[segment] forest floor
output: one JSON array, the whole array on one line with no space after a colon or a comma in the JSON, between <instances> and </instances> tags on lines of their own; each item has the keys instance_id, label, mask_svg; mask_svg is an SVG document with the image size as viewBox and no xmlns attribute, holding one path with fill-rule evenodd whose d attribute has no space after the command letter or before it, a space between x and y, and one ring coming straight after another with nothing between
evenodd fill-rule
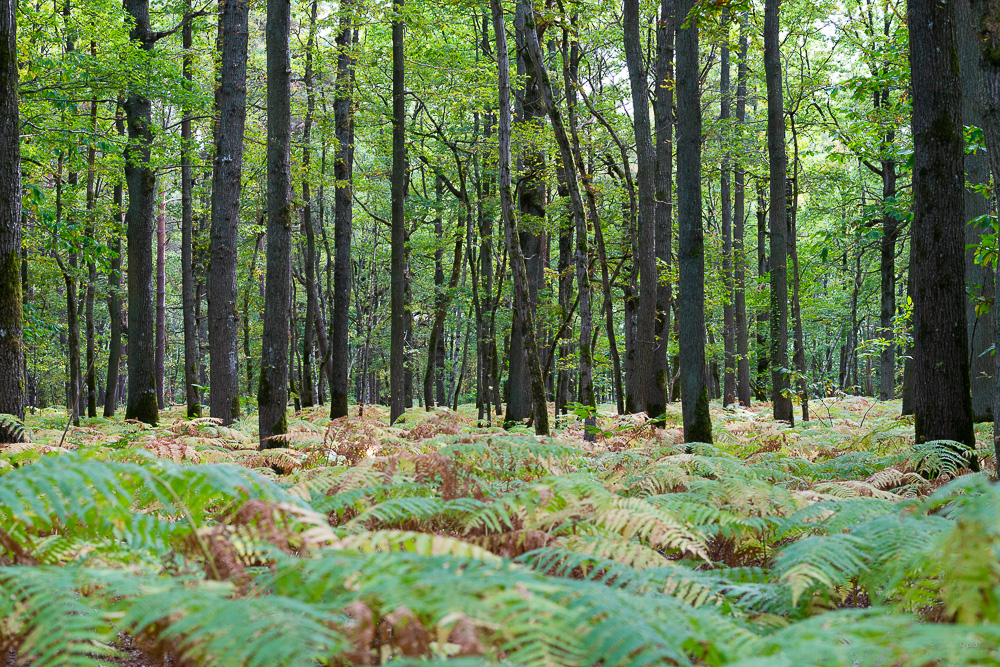
<instances>
[{"instance_id":1,"label":"forest floor","mask_svg":"<svg viewBox=\"0 0 1000 667\"><path fill-rule=\"evenodd\" d=\"M159 664L165 654L182 664L254 664L267 631L243 631L222 607L200 621L225 625L223 634L169 629L203 609L253 598L256 605L303 604L292 616L322 619L307 640L292 631L271 664L372 664L403 656L443 659L459 656L524 665L655 664L996 664L1000 656L1000 494L987 479L995 476L991 424L976 425L981 475L970 472L962 455L942 443L914 446L912 418L900 416L900 403L844 396L810 401L811 420L791 427L772 421L766 402L746 409L711 407L715 444L684 448L678 403L668 407L666 429L653 429L643 415L618 417L611 406L600 406L597 442L586 442L581 420L570 414L548 440L525 428L477 427L475 408L411 410L393 427L383 406L351 406L349 418L331 421L322 405L295 413L281 448L258 452L255 415L224 428L210 419L187 420L180 405L167 408L157 428L123 420L85 419L67 430L65 411L47 408L27 417L32 442L0 449L0 590L11 590L18 573L100 567L162 582L196 574L231 586L209 602L177 598L158 615L146 592L122 591L88 568L86 587L60 580L84 606L73 614L103 618L72 647L72 631L58 652L82 658L73 664ZM53 648L40 636L34 594L18 587L0 610L0 648L37 658ZM488 569L459 581L445 558ZM86 657L102 637L113 660ZM124 651L116 638L123 632L140 639ZM303 564L333 557L327 572ZM172 495L151 491L142 488L161 484Z\"/></svg>"}]
</instances>

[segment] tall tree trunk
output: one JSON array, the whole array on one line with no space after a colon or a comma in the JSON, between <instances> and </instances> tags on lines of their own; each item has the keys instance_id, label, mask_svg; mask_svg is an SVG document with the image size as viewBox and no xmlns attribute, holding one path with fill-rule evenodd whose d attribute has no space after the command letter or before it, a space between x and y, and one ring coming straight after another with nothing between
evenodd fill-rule
<instances>
[{"instance_id":1,"label":"tall tree trunk","mask_svg":"<svg viewBox=\"0 0 1000 667\"><path fill-rule=\"evenodd\" d=\"M593 385L591 339L592 325L591 294L589 274L588 226L578 181L578 166L575 162L570 140L560 112L553 99L551 83L544 63L535 25L534 13L529 0L522 0L525 16L525 32L528 52L538 78L542 103L549 116L560 152L560 156L566 168L572 214L575 222L576 238L575 258L578 296L578 309L580 317L579 348L580 378L579 402L596 410ZM596 413L584 420L586 425L593 426L596 422ZM584 438L593 441L596 436L588 431Z\"/></svg>"},{"instance_id":2,"label":"tall tree trunk","mask_svg":"<svg viewBox=\"0 0 1000 667\"><path fill-rule=\"evenodd\" d=\"M674 0L660 0L660 18L656 34L657 58L657 70L655 90L656 150L656 260L662 273L657 291L654 366L657 391L664 406L669 400L668 376L669 372L668 353L670 334L670 315L672 288L670 281L672 254L673 123L674 69L674 39L676 22Z\"/></svg>"},{"instance_id":3,"label":"tall tree trunk","mask_svg":"<svg viewBox=\"0 0 1000 667\"><path fill-rule=\"evenodd\" d=\"M971 7L981 50L977 64L980 70L982 84L979 88L979 106L990 168L995 183L1000 181L1000 56L1000 0L972 0ZM993 381L994 448L1000 461L1000 354L994 354ZM1000 302L1000 280L994 278L994 309ZM1000 328L995 320L993 342L995 349L1000 350Z\"/></svg>"},{"instance_id":4,"label":"tall tree trunk","mask_svg":"<svg viewBox=\"0 0 1000 667\"><path fill-rule=\"evenodd\" d=\"M767 206L765 198L764 179L758 178L756 182L757 198L756 216L757 220L757 267L758 283L762 285L769 280L769 263L767 253L768 248L767 213ZM756 400L764 401L768 399L768 368L770 363L767 343L766 332L769 320L769 308L766 306L758 312L756 319L756 329L757 367L756 371L757 385L755 389Z\"/></svg>"},{"instance_id":5,"label":"tall tree trunk","mask_svg":"<svg viewBox=\"0 0 1000 667\"><path fill-rule=\"evenodd\" d=\"M393 0L392 42L392 139L393 143L391 185L391 296L390 371L390 424L394 424L405 411L406 306L405 299L405 243L406 237L405 218L406 170L405 121L405 80L403 0Z\"/></svg>"},{"instance_id":6,"label":"tall tree trunk","mask_svg":"<svg viewBox=\"0 0 1000 667\"><path fill-rule=\"evenodd\" d=\"M312 407L316 401L315 390L313 383L312 361L314 352L314 340L318 309L318 292L315 288L316 265L315 236L312 217L313 205L311 190L311 135L316 102L313 79L314 75L313 68L318 2L313 0L310 10L309 29L306 46L304 76L307 99L307 107L303 130L302 145L302 197L304 204L302 211L301 225L306 241L304 268L306 299L306 315L303 319L303 340L300 400L302 407Z\"/></svg>"},{"instance_id":7,"label":"tall tree trunk","mask_svg":"<svg viewBox=\"0 0 1000 667\"><path fill-rule=\"evenodd\" d=\"M537 141L529 139L519 160L518 169L524 175L519 178L520 183L517 189L520 214L519 239L528 279L529 305L533 318L537 320L538 289L542 279L542 237L546 212L545 150L536 147ZM515 27L518 79L524 81L524 87L515 100L515 121L525 128L526 136L535 136L544 131L545 110L542 104L538 72L527 53L527 40L525 12L525 3L518 0L515 10ZM510 351L508 361L508 403L505 423L511 424L519 422L532 415L533 408L530 376L519 323L512 322ZM515 311L514 318L520 317Z\"/></svg>"},{"instance_id":8,"label":"tall tree trunk","mask_svg":"<svg viewBox=\"0 0 1000 667\"><path fill-rule=\"evenodd\" d=\"M120 289L121 283L121 234L124 223L123 186L121 182L116 182L113 191L113 221L111 232L111 259L107 277L108 283L109 341L109 349L103 417L108 418L114 416L120 396L118 389L119 382L122 339L122 319ZM122 104L118 103L116 110L115 126L120 138L125 132Z\"/></svg>"},{"instance_id":9,"label":"tall tree trunk","mask_svg":"<svg viewBox=\"0 0 1000 667\"><path fill-rule=\"evenodd\" d=\"M165 230L166 212L166 192L161 182L161 191L158 205L159 209L157 217L156 286L156 312L155 365L157 402L159 409L164 409L164 378L166 347L166 303L165 299L166 281L166 234Z\"/></svg>"},{"instance_id":10,"label":"tall tree trunk","mask_svg":"<svg viewBox=\"0 0 1000 667\"><path fill-rule=\"evenodd\" d=\"M967 331L965 313L964 246L964 139L961 110L961 81L955 69L958 64L955 4L928 0L909 0L910 64L915 79L923 83L913 87L912 133L914 138L914 161L913 176L914 210L910 267L918 268L914 276L915 442L953 440L973 449L976 440L972 420ZM971 465L978 470L975 457Z\"/></svg>"},{"instance_id":11,"label":"tall tree trunk","mask_svg":"<svg viewBox=\"0 0 1000 667\"><path fill-rule=\"evenodd\" d=\"M787 280L787 210L785 206L787 159L785 147L785 127L783 103L779 32L779 15L781 0L765 0L764 59L767 94L767 138L770 169L770 214L769 219L770 241L770 363L771 367L773 415L775 420L793 422L792 404L788 392L788 309Z\"/></svg>"},{"instance_id":12,"label":"tall tree trunk","mask_svg":"<svg viewBox=\"0 0 1000 667\"><path fill-rule=\"evenodd\" d=\"M736 110L736 134L739 153L734 175L734 237L733 241L734 259L734 323L736 331L736 352L737 398L744 407L751 407L751 397L749 342L749 335L746 306L746 253L744 240L746 216L745 182L746 176L743 164L742 149L746 117L746 96L748 41L748 15L745 11L741 16L740 33L740 51L737 75Z\"/></svg>"},{"instance_id":13,"label":"tall tree trunk","mask_svg":"<svg viewBox=\"0 0 1000 667\"><path fill-rule=\"evenodd\" d=\"M677 32L677 132L678 150L677 181L679 250L678 254L679 270L678 321L683 424L685 442L712 442L712 429L709 408L709 387L705 356L704 238L702 224L701 171L701 133L702 125L699 84L699 41L697 20L689 15L695 4L694 0L677 0L678 23L682 26Z\"/></svg>"},{"instance_id":14,"label":"tall tree trunk","mask_svg":"<svg viewBox=\"0 0 1000 667\"><path fill-rule=\"evenodd\" d=\"M624 48L629 75L633 113L633 125L636 143L637 169L636 181L638 192L637 253L634 259L638 267L640 286L635 336L636 362L633 371L641 376L636 384L635 409L645 409L650 418L657 418L665 412L662 395L657 386L656 363L656 348L655 333L658 275L656 260L656 223L655 216L656 200L654 184L656 173L656 162L653 150L649 112L648 80L644 66L639 24L639 0L625 0L623 18Z\"/></svg>"},{"instance_id":15,"label":"tall tree trunk","mask_svg":"<svg viewBox=\"0 0 1000 667\"><path fill-rule=\"evenodd\" d=\"M334 198L334 213L335 219L334 242L335 254L333 295L330 313L332 322L330 346L330 384L331 418L345 417L348 411L349 327L350 294L352 279L352 270L350 256L352 230L354 122L351 107L354 81L353 70L353 58L351 54L353 2L348 0L341 5L340 31L337 37L338 56L337 61L337 94L334 105L337 146L334 165L334 176L336 183Z\"/></svg>"},{"instance_id":16,"label":"tall tree trunk","mask_svg":"<svg viewBox=\"0 0 1000 667\"><path fill-rule=\"evenodd\" d=\"M94 304L96 293L97 268L92 254L87 260L87 277L84 313L85 313L86 363L85 376L87 391L87 413L90 418L97 418L96 346L95 335ZM86 203L87 209L87 218L86 235L90 240L95 238L96 193L95 186L96 143L91 143L88 148L87 157L88 162ZM90 113L91 133L96 136L97 129L97 98L91 98ZM96 58L96 43L91 40L91 56Z\"/></svg>"},{"instance_id":17,"label":"tall tree trunk","mask_svg":"<svg viewBox=\"0 0 1000 667\"><path fill-rule=\"evenodd\" d=\"M128 206L125 217L128 246L128 388L126 418L157 425L158 409L155 367L155 305L153 287L153 255L154 211L157 193L156 176L151 164L153 140L151 102L143 85L144 77L139 77L128 92L124 107L126 112L129 140L125 152L125 174L128 191ZM143 51L151 52L158 38L150 27L149 0L125 0L125 8L131 19L129 38Z\"/></svg>"},{"instance_id":18,"label":"tall tree trunk","mask_svg":"<svg viewBox=\"0 0 1000 667\"><path fill-rule=\"evenodd\" d=\"M993 421L993 368L992 349L995 325L993 311L987 305L993 297L995 276L993 269L975 262L975 250L991 232L989 200L973 188L989 186L989 163L985 150L965 154L964 165L966 187L964 191L965 215L965 278L967 297L965 302L973 418L976 422ZM959 56L961 72L963 125L982 128L984 121L978 102L979 92L984 85L984 75L979 67L979 40L972 18L969 0L956 0L955 5Z\"/></svg>"},{"instance_id":19,"label":"tall tree trunk","mask_svg":"<svg viewBox=\"0 0 1000 667\"><path fill-rule=\"evenodd\" d=\"M12 0L4 0L0 10L0 413L13 415L19 419L24 418L24 395L22 301L20 274L21 237L21 182L20 133L18 99L18 62L16 28L16 3ZM0 426L0 442L21 439L17 434L7 433Z\"/></svg>"},{"instance_id":20,"label":"tall tree trunk","mask_svg":"<svg viewBox=\"0 0 1000 667\"><path fill-rule=\"evenodd\" d=\"M536 435L549 435L548 413L544 385L535 340L535 322L529 305L528 282L524 259L518 238L511 182L511 101L509 71L510 67L503 15L499 0L490 0L498 67L498 191L506 244L510 260L514 295L514 307L518 312L529 373L533 407L533 422Z\"/></svg>"},{"instance_id":21,"label":"tall tree trunk","mask_svg":"<svg viewBox=\"0 0 1000 667\"><path fill-rule=\"evenodd\" d=\"M183 335L184 339L184 373L185 395L188 419L200 417L202 413L199 393L197 387L199 383L198 334L196 324L196 306L193 252L193 191L194 179L191 166L193 154L192 111L186 104L182 111L181 132L181 216L182 238L181 242ZM184 85L189 92L193 92L193 38L191 25L189 21L184 27L182 33ZM191 12L191 0L185 0L186 12Z\"/></svg>"},{"instance_id":22,"label":"tall tree trunk","mask_svg":"<svg viewBox=\"0 0 1000 667\"><path fill-rule=\"evenodd\" d=\"M729 123L731 113L730 84L730 53L728 38L729 10L724 8L722 18L723 33L721 53L720 102L720 118L723 128L720 138L724 144L721 171L720 193L721 199L721 219L723 248L722 267L722 276L725 293L723 304L724 374L724 384L722 394L722 400L724 407L730 405L736 401L736 375L735 312L734 307L733 244L731 184L731 133Z\"/></svg>"},{"instance_id":23,"label":"tall tree trunk","mask_svg":"<svg viewBox=\"0 0 1000 667\"><path fill-rule=\"evenodd\" d=\"M801 404L803 422L809 421L808 381L804 342L804 331L801 312L799 264L797 246L798 156L797 135L795 141L795 167L793 177L787 187L789 193L788 222L789 253L792 265L792 297L791 304L793 323L794 344L793 360L798 376L798 385ZM793 136L795 132L794 116L792 120Z\"/></svg>"},{"instance_id":24,"label":"tall tree trunk","mask_svg":"<svg viewBox=\"0 0 1000 667\"><path fill-rule=\"evenodd\" d=\"M240 197L246 109L246 75L249 5L246 0L223 0L218 27L218 42L221 48L219 83L216 89L215 102L217 116L212 189L212 214L209 249L208 298L209 357L211 385L209 403L211 416L228 425L240 417L238 358L239 317L237 310L238 287L237 278ZM269 75L268 82L269 106L271 89L270 69L272 54L268 51ZM269 190L269 225L275 213ZM268 142L269 179L271 172L271 151L277 148ZM270 259L271 239L269 226L268 253Z\"/></svg>"},{"instance_id":25,"label":"tall tree trunk","mask_svg":"<svg viewBox=\"0 0 1000 667\"><path fill-rule=\"evenodd\" d=\"M291 235L293 204L291 194L290 139L290 93L291 67L289 36L291 5L290 0L268 0L266 31L267 79L267 238L266 298L264 308L260 378L258 391L259 433L262 448L278 446L279 442L270 438L287 432L288 341L291 310Z\"/></svg>"}]
</instances>

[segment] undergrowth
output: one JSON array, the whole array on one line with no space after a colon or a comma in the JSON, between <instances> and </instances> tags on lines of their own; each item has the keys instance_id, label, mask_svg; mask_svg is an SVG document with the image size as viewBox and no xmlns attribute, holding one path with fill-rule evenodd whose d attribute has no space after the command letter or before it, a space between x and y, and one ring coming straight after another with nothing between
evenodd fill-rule
<instances>
[{"instance_id":1,"label":"undergrowth","mask_svg":"<svg viewBox=\"0 0 1000 667\"><path fill-rule=\"evenodd\" d=\"M365 405L365 416L330 421L321 407L293 415L281 447L257 452L253 419L225 427L210 419L185 420L172 411L157 430L127 421L91 420L63 435L64 412L42 411L26 420L29 442L0 447L0 650L37 665L99 665L114 662L127 638L154 664L168 656L174 665L363 665L405 661L524 665L872 665L997 664L1000 658L1000 490L988 479L995 471L989 431L978 432L984 473L973 474L948 442L913 446L912 423L898 417L899 404L845 398L814 403L815 420L791 429L770 422L766 404L753 411L712 409L717 444L681 445L677 406L669 407L667 429L654 430L640 417L617 418L601 412L598 443L584 442L582 424L571 419L551 440L477 426L470 409L408 412L401 425L389 428L386 410Z\"/></svg>"}]
</instances>

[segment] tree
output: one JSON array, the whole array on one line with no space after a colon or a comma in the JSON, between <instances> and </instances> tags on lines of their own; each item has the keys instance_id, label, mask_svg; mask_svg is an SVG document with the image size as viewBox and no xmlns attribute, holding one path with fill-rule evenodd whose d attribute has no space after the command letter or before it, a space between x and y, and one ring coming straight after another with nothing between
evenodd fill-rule
<instances>
[{"instance_id":1,"label":"tree","mask_svg":"<svg viewBox=\"0 0 1000 667\"><path fill-rule=\"evenodd\" d=\"M733 215L731 184L732 180L731 166L732 160L731 151L728 147L729 143L728 125L731 113L730 64L730 54L728 34L729 10L724 9L721 20L724 31L721 48L720 105L720 118L723 128L723 133L719 138L728 145L723 149L720 186L723 251L722 276L725 293L723 304L724 364L724 386L722 394L723 405L729 405L736 401L736 328L734 304L734 277L733 273L734 251L732 219Z\"/></svg>"},{"instance_id":2,"label":"tree","mask_svg":"<svg viewBox=\"0 0 1000 667\"><path fill-rule=\"evenodd\" d=\"M746 262L744 234L747 215L744 159L741 154L737 159L734 176L734 236L733 240L734 260L734 325L736 330L737 378L737 397L742 406L749 407L751 402L749 339L746 304ZM748 16L746 12L741 15L739 41L740 49L737 73L736 112L738 148L741 148L745 130L744 126L746 122L748 35Z\"/></svg>"},{"instance_id":3,"label":"tree","mask_svg":"<svg viewBox=\"0 0 1000 667\"><path fill-rule=\"evenodd\" d=\"M528 281L524 260L517 232L511 180L511 123L510 66L503 15L499 0L490 0L492 20L496 45L498 73L498 190L506 244L510 260L514 294L514 306L518 313L532 395L534 429L537 435L549 435L547 406L542 375L537 353L534 318L529 306Z\"/></svg>"},{"instance_id":4,"label":"tree","mask_svg":"<svg viewBox=\"0 0 1000 667\"><path fill-rule=\"evenodd\" d=\"M238 355L237 273L240 199L246 110L246 76L249 4L244 0L222 0L218 27L218 43L221 47L219 79L215 94L216 122L212 190L212 208L207 286L208 302L209 353L211 386L209 398L210 414L227 425L240 417Z\"/></svg>"},{"instance_id":5,"label":"tree","mask_svg":"<svg viewBox=\"0 0 1000 667\"><path fill-rule=\"evenodd\" d=\"M677 170L679 291L677 313L679 332L682 409L685 442L712 442L707 369L705 361L704 269L704 240L702 223L701 172L702 117L699 84L699 42L697 18L690 15L695 4L694 0L677 0L677 14L680 26L677 32Z\"/></svg>"},{"instance_id":6,"label":"tree","mask_svg":"<svg viewBox=\"0 0 1000 667\"><path fill-rule=\"evenodd\" d=\"M194 233L194 208L192 162L194 154L192 124L190 103L186 99L181 124L181 198L182 216L181 220L182 234L181 250L182 276L183 356L185 397L188 418L201 417L201 406L198 388L198 333L196 323L196 303L193 253ZM183 62L183 75L187 94L193 94L194 63L192 27L189 21L182 30ZM192 0L186 0L185 9L190 12Z\"/></svg>"},{"instance_id":7,"label":"tree","mask_svg":"<svg viewBox=\"0 0 1000 667\"><path fill-rule=\"evenodd\" d=\"M20 129L18 99L18 63L16 10L14 0L4 0L0 6L0 414L9 414L23 420L25 388L23 361L21 269L21 174ZM14 434L5 432L5 428L0 424L0 441L10 440Z\"/></svg>"},{"instance_id":8,"label":"tree","mask_svg":"<svg viewBox=\"0 0 1000 667\"><path fill-rule=\"evenodd\" d=\"M655 241L659 283L657 289L654 367L659 403L665 406L669 399L668 377L668 343L670 336L670 312L672 292L669 276L672 259L673 136L674 60L675 13L674 0L660 0L660 16L656 33L656 45L657 51L655 97L656 167L656 233ZM666 273L668 279L662 280L659 275L661 269Z\"/></svg>"},{"instance_id":9,"label":"tree","mask_svg":"<svg viewBox=\"0 0 1000 667\"><path fill-rule=\"evenodd\" d=\"M352 2L344 2L341 8L340 31L337 37L338 54L336 87L337 95L334 103L337 146L334 170L337 185L335 191L335 229L334 234L335 256L330 365L331 418L347 416L349 355L348 340L348 318L352 273L350 257L353 209L353 186L354 116L351 109L354 80L353 58L350 52L352 37Z\"/></svg>"},{"instance_id":10,"label":"tree","mask_svg":"<svg viewBox=\"0 0 1000 667\"><path fill-rule=\"evenodd\" d=\"M631 403L635 409L644 409L651 418L658 418L664 411L662 394L657 387L657 374L649 372L656 367L655 355L656 351L655 333L658 275L656 259L656 222L655 215L656 201L654 181L656 174L656 163L651 136L648 85L639 35L639 0L625 0L623 18L624 48L629 75L633 113L633 125L636 141L638 201L638 217L636 246L638 253L635 260L638 265L640 287L635 335L636 362L633 371L639 375L639 380L628 384L638 392Z\"/></svg>"},{"instance_id":11,"label":"tree","mask_svg":"<svg viewBox=\"0 0 1000 667\"><path fill-rule=\"evenodd\" d=\"M152 250L154 227L154 210L157 194L156 173L151 163L153 141L151 100L140 78L131 85L124 103L129 139L125 154L125 176L128 192L128 205L125 216L128 251L128 384L126 417L153 425L158 422L158 408L155 366L155 302L153 288L153 263ZM158 40L168 34L154 32L150 24L148 0L126 0L125 9L133 21L129 35L147 59Z\"/></svg>"},{"instance_id":12,"label":"tree","mask_svg":"<svg viewBox=\"0 0 1000 667\"><path fill-rule=\"evenodd\" d=\"M273 437L287 432L289 322L291 318L291 237L292 213L290 148L291 128L290 96L291 68L289 33L291 14L291 0L268 0L266 31L267 78L267 224L266 288L258 395L259 435L262 448L281 446Z\"/></svg>"},{"instance_id":13,"label":"tree","mask_svg":"<svg viewBox=\"0 0 1000 667\"><path fill-rule=\"evenodd\" d=\"M391 185L391 282L390 399L390 423L394 423L405 411L406 308L405 289L405 246L406 240L405 217L406 175L405 116L405 77L404 40L405 23L402 14L403 0L393 0L392 46L392 162Z\"/></svg>"},{"instance_id":14,"label":"tree","mask_svg":"<svg viewBox=\"0 0 1000 667\"><path fill-rule=\"evenodd\" d=\"M964 139L961 108L961 89L954 3L942 3L935 0L909 0L910 62L914 80L922 83L913 87L912 131L914 140L914 160L913 175L914 207L911 265L914 270L913 327L915 371L914 419L916 443L949 439L973 449L975 442L972 417L965 309L964 250Z\"/></svg>"},{"instance_id":15,"label":"tree","mask_svg":"<svg viewBox=\"0 0 1000 667\"><path fill-rule=\"evenodd\" d=\"M764 59L767 94L767 139L770 170L770 207L769 211L770 261L769 271L771 288L770 307L770 363L771 367L773 415L776 420L793 422L792 404L789 396L788 365L787 227L786 190L787 157L785 150L785 125L783 103L779 32L779 15L781 0L765 0Z\"/></svg>"}]
</instances>

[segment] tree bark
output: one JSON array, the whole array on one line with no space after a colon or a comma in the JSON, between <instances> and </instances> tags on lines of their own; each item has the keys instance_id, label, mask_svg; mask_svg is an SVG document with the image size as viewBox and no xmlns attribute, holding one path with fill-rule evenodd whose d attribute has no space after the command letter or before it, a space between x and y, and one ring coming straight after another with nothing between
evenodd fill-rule
<instances>
[{"instance_id":1,"label":"tree bark","mask_svg":"<svg viewBox=\"0 0 1000 667\"><path fill-rule=\"evenodd\" d=\"M301 225L306 241L304 268L306 299L306 315L303 319L303 343L300 400L302 407L312 407L316 401L316 392L313 382L312 362L314 353L314 342L318 310L318 292L315 285L316 263L315 235L312 218L313 206L311 187L311 135L316 102L315 98L313 65L316 36L317 0L311 3L305 58L304 81L307 98L307 107L303 130L302 145L302 197L304 204L302 211Z\"/></svg>"},{"instance_id":2,"label":"tree bark","mask_svg":"<svg viewBox=\"0 0 1000 667\"><path fill-rule=\"evenodd\" d=\"M291 233L293 206L291 193L290 142L290 92L291 66L289 38L291 0L268 0L266 30L267 80L267 228L266 293L264 308L260 378L258 390L259 434L262 448L280 446L279 441L270 438L287 432L288 372L288 345L291 310Z\"/></svg>"},{"instance_id":3,"label":"tree bark","mask_svg":"<svg viewBox=\"0 0 1000 667\"><path fill-rule=\"evenodd\" d=\"M194 179L191 166L193 153L192 112L189 106L185 105L181 125L181 216L182 238L181 242L182 286L182 305L184 348L184 378L187 415L189 419L201 417L201 403L198 389L199 381L198 333L196 323L196 306L193 252L193 232L194 228L193 211L193 193ZM189 92L193 92L193 38L191 25L189 21L183 28L182 36L184 85ZM185 0L186 12L191 12L191 0Z\"/></svg>"},{"instance_id":4,"label":"tree bark","mask_svg":"<svg viewBox=\"0 0 1000 667\"><path fill-rule=\"evenodd\" d=\"M779 15L781 0L765 0L764 59L767 94L767 138L770 167L770 213L769 220L770 242L770 359L772 386L771 393L774 420L793 422L792 404L788 392L788 306L787 283L787 211L785 206L787 159L785 148L785 129L779 35Z\"/></svg>"},{"instance_id":5,"label":"tree bark","mask_svg":"<svg viewBox=\"0 0 1000 667\"><path fill-rule=\"evenodd\" d=\"M212 215L210 237L208 281L208 310L210 385L209 404L211 416L228 425L240 417L238 359L239 316L237 310L238 287L237 278L240 198L246 109L246 80L249 4L244 0L222 0L222 10L218 26L218 42L221 48L221 64L215 102L217 116L212 191ZM269 166L273 146L269 141ZM271 237L269 233L268 254L270 258ZM273 56L268 52L268 65ZM269 214L272 206L269 193ZM268 91L270 96L270 69Z\"/></svg>"},{"instance_id":6,"label":"tree bark","mask_svg":"<svg viewBox=\"0 0 1000 667\"><path fill-rule=\"evenodd\" d=\"M165 299L166 281L166 234L165 230L166 214L166 193L161 182L161 190L158 204L156 248L156 310L155 365L157 402L159 410L164 408L164 379L166 347L166 303Z\"/></svg>"},{"instance_id":7,"label":"tree bark","mask_svg":"<svg viewBox=\"0 0 1000 667\"><path fill-rule=\"evenodd\" d=\"M660 18L656 32L657 56L657 71L655 91L656 149L656 258L659 278L656 309L654 369L659 400L664 406L669 400L668 376L669 372L668 357L672 288L670 280L672 257L673 137L674 58L675 14L674 0L660 0Z\"/></svg>"},{"instance_id":8,"label":"tree bark","mask_svg":"<svg viewBox=\"0 0 1000 667\"><path fill-rule=\"evenodd\" d=\"M119 182L114 185L113 196L113 221L111 235L111 255L108 276L109 346L108 364L106 378L105 400L103 414L106 419L114 416L120 396L118 391L122 340L122 320L120 291L121 283L121 234L124 223L123 184ZM122 104L118 103L116 111L115 126L120 138L125 134L125 128Z\"/></svg>"},{"instance_id":9,"label":"tree bark","mask_svg":"<svg viewBox=\"0 0 1000 667\"><path fill-rule=\"evenodd\" d=\"M964 240L965 279L967 294L965 302L973 418L975 422L993 421L993 356L994 318L993 311L987 306L994 293L994 270L975 261L976 249L991 232L987 216L991 213L989 200L973 188L989 186L990 167L986 153L981 150L965 154L964 167L966 186L964 190L965 215ZM978 40L972 18L969 0L957 0L955 4L958 44L962 86L962 122L964 126L982 128L984 124L978 101L979 92L984 85L984 75L979 66Z\"/></svg>"},{"instance_id":10,"label":"tree bark","mask_svg":"<svg viewBox=\"0 0 1000 667\"><path fill-rule=\"evenodd\" d=\"M97 418L96 346L95 335L94 304L96 293L97 269L93 253L87 259L87 277L84 312L85 313L86 363L85 377L87 389L87 413L89 418ZM87 218L86 235L88 239L95 239L96 192L95 185L96 143L92 142L88 147L87 158L88 169L87 176L87 191L86 196ZM96 136L97 132L97 97L91 99L90 108L91 133ZM91 56L97 58L96 43L91 40Z\"/></svg>"},{"instance_id":11,"label":"tree bark","mask_svg":"<svg viewBox=\"0 0 1000 667\"><path fill-rule=\"evenodd\" d=\"M16 31L16 3L12 0L2 0L0 7L0 413L12 415L20 419L24 418L25 384L23 366L23 339L21 279L21 180L20 133L18 99L18 61ZM17 434L3 432L4 428L0 426L0 442L21 439Z\"/></svg>"},{"instance_id":12,"label":"tree bark","mask_svg":"<svg viewBox=\"0 0 1000 667\"><path fill-rule=\"evenodd\" d=\"M914 161L913 176L914 210L910 266L916 269L914 276L915 442L952 440L973 449L976 441L972 421L967 332L965 311L964 248L964 140L961 109L961 90L954 4L928 0L909 0L910 63L914 78L923 84L913 87L912 133L914 138ZM979 469L974 458L971 465Z\"/></svg>"},{"instance_id":13,"label":"tree bark","mask_svg":"<svg viewBox=\"0 0 1000 667\"><path fill-rule=\"evenodd\" d=\"M353 178L354 122L351 108L354 82L353 59L351 52L352 31L353 1L342 3L339 33L336 40L338 49L336 98L334 103L337 149L334 160L334 175L336 182L334 197L334 242L335 256L332 305L330 316L332 323L330 341L330 384L331 418L345 417L348 411L349 327L350 294L352 279L352 269L350 257L353 209Z\"/></svg>"},{"instance_id":14,"label":"tree bark","mask_svg":"<svg viewBox=\"0 0 1000 667\"><path fill-rule=\"evenodd\" d=\"M743 164L742 149L746 118L746 96L748 41L748 15L745 11L741 16L740 35L740 51L737 75L736 110L736 122L737 145L740 150L734 173L734 322L736 330L737 378L737 398L744 407L751 407L751 395L749 345L749 335L746 306L746 255L744 238L746 218L745 194L746 190L745 183L746 176Z\"/></svg>"},{"instance_id":15,"label":"tree bark","mask_svg":"<svg viewBox=\"0 0 1000 667\"><path fill-rule=\"evenodd\" d=\"M678 256L679 270L678 322L683 425L685 442L712 442L712 429L709 408L709 387L705 356L704 238L702 225L701 158L702 123L699 84L699 45L697 20L688 16L695 4L694 0L677 0L678 23L682 26L677 32L677 133L678 149L677 180L679 248Z\"/></svg>"},{"instance_id":16,"label":"tree bark","mask_svg":"<svg viewBox=\"0 0 1000 667\"><path fill-rule=\"evenodd\" d=\"M729 121L731 116L730 61L730 51L728 41L729 10L724 8L722 15L723 34L721 52L720 103L720 119L722 126L720 140L724 143L721 170L720 195L722 238L723 243L722 276L725 293L723 304L724 374L724 385L722 393L722 400L724 407L736 402L736 355L735 332L736 328L734 302L733 247L733 216L731 183L732 179L731 168L732 159Z\"/></svg>"},{"instance_id":17,"label":"tree bark","mask_svg":"<svg viewBox=\"0 0 1000 667\"><path fill-rule=\"evenodd\" d=\"M391 263L390 318L390 424L394 424L405 411L406 306L405 299L405 241L406 237L405 220L406 165L405 126L405 80L403 0L393 0L392 43L392 143L391 206Z\"/></svg>"},{"instance_id":18,"label":"tree bark","mask_svg":"<svg viewBox=\"0 0 1000 667\"><path fill-rule=\"evenodd\" d=\"M124 106L127 120L129 141L125 151L125 174L128 191L128 205L125 217L128 252L128 379L126 417L153 425L159 420L155 368L155 304L153 288L153 256L154 210L157 196L156 175L151 165L153 137L151 101L141 84L135 82L128 93ZM130 38L142 51L151 52L157 38L150 27L149 0L125 0L125 8L131 19Z\"/></svg>"},{"instance_id":19,"label":"tree bark","mask_svg":"<svg viewBox=\"0 0 1000 667\"><path fill-rule=\"evenodd\" d=\"M629 75L633 113L633 126L636 143L637 170L636 181L638 193L637 252L634 260L638 266L640 284L635 335L635 365L632 370L640 376L634 385L636 392L633 409L645 410L650 418L658 418L665 412L662 395L657 386L656 363L656 344L655 335L658 275L656 259L656 200L654 182L656 174L656 162L653 149L649 111L648 85L639 33L639 0L625 0L623 18L624 48Z\"/></svg>"},{"instance_id":20,"label":"tree bark","mask_svg":"<svg viewBox=\"0 0 1000 667\"><path fill-rule=\"evenodd\" d=\"M530 310L527 273L516 227L511 181L511 100L509 71L510 67L506 35L500 0L490 0L491 12L496 47L498 71L498 189L501 213L511 268L514 296L514 306L518 313L530 379L532 395L534 429L537 435L549 435L548 413L544 385L535 342L535 326L533 314Z\"/></svg>"}]
</instances>

